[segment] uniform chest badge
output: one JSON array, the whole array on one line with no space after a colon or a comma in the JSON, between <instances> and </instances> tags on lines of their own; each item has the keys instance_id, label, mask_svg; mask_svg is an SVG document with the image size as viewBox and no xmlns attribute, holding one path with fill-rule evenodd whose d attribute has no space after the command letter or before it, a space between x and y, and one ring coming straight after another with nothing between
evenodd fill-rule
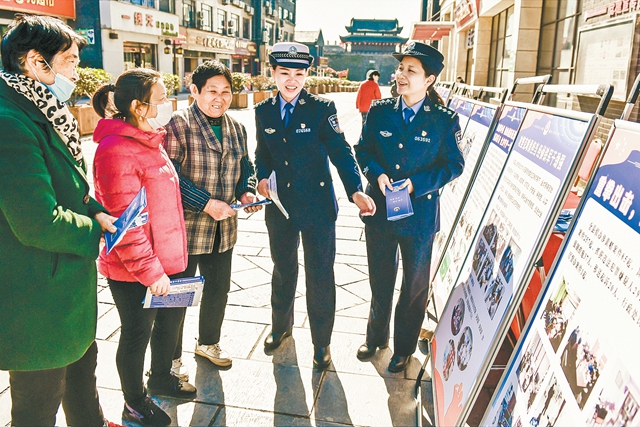
<instances>
[{"instance_id":1,"label":"uniform chest badge","mask_svg":"<svg viewBox=\"0 0 640 427\"><path fill-rule=\"evenodd\" d=\"M385 130L381 131L380 130L380 135L386 138L392 136L392 133Z\"/></svg>"},{"instance_id":2,"label":"uniform chest badge","mask_svg":"<svg viewBox=\"0 0 640 427\"><path fill-rule=\"evenodd\" d=\"M266 128L265 131L267 134L271 134L275 133L275 129L271 128Z\"/></svg>"},{"instance_id":3,"label":"uniform chest badge","mask_svg":"<svg viewBox=\"0 0 640 427\"><path fill-rule=\"evenodd\" d=\"M423 137L427 136L427 132L423 130L421 134L422 138Z\"/></svg>"},{"instance_id":4,"label":"uniform chest badge","mask_svg":"<svg viewBox=\"0 0 640 427\"><path fill-rule=\"evenodd\" d=\"M300 127L303 129L307 128L306 127L306 124L302 123L301 123Z\"/></svg>"},{"instance_id":5,"label":"uniform chest badge","mask_svg":"<svg viewBox=\"0 0 640 427\"><path fill-rule=\"evenodd\" d=\"M295 130L296 133L299 134L303 133L307 133L311 132L311 129L307 127L305 123L301 123L300 126L300 128Z\"/></svg>"}]
</instances>

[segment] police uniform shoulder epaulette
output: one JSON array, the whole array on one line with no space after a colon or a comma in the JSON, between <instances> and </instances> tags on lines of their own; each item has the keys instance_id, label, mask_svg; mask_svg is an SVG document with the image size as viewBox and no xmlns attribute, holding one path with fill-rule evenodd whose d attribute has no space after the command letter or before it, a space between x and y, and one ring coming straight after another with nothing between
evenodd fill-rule
<instances>
[{"instance_id":1,"label":"police uniform shoulder epaulette","mask_svg":"<svg viewBox=\"0 0 640 427\"><path fill-rule=\"evenodd\" d=\"M439 104L436 103L435 105L436 109L434 110L441 112L441 113L450 117L453 118L457 113L453 110L443 105Z\"/></svg>"},{"instance_id":2,"label":"police uniform shoulder epaulette","mask_svg":"<svg viewBox=\"0 0 640 427\"><path fill-rule=\"evenodd\" d=\"M371 105L372 107L375 106L394 105L396 104L397 98L386 98L374 100Z\"/></svg>"},{"instance_id":3,"label":"police uniform shoulder epaulette","mask_svg":"<svg viewBox=\"0 0 640 427\"><path fill-rule=\"evenodd\" d=\"M331 100L314 94L308 93L308 97L313 100L323 104L330 105L328 104L332 101Z\"/></svg>"},{"instance_id":4,"label":"police uniform shoulder epaulette","mask_svg":"<svg viewBox=\"0 0 640 427\"><path fill-rule=\"evenodd\" d=\"M257 104L255 106L254 104L254 109L256 109L262 106L263 105L268 103L272 101L273 99L273 97L271 97L266 99L265 99Z\"/></svg>"}]
</instances>

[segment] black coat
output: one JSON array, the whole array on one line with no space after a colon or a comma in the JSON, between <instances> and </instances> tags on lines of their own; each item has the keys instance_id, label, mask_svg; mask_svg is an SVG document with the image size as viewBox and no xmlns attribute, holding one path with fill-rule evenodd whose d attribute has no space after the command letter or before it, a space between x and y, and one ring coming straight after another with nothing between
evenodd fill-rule
<instances>
[{"instance_id":1,"label":"black coat","mask_svg":"<svg viewBox=\"0 0 640 427\"><path fill-rule=\"evenodd\" d=\"M301 229L315 225L333 222L337 219L338 207L329 166L329 159L337 169L349 198L354 192L362 190L362 181L355 158L338 124L336 109L333 101L309 94L303 89L300 94L287 129L284 129L278 95L270 98L257 105L255 113L256 121L257 146L255 156L256 172L259 181L269 177L272 171L276 171L278 186L278 196L294 224ZM267 209L278 209L271 204Z\"/></svg>"},{"instance_id":2,"label":"black coat","mask_svg":"<svg viewBox=\"0 0 640 427\"><path fill-rule=\"evenodd\" d=\"M464 165L464 159L457 143L461 136L457 114L451 110L426 98L423 105L409 125L404 125L400 97L374 101L358 144L355 148L357 159L369 183L367 192L375 201L377 208L376 214L372 217L363 217L365 223L382 227L389 233L406 236L422 233L429 235L435 234L439 229L439 190L462 173ZM393 181L410 178L414 188L411 198L414 215L394 222L387 221L385 196L380 191L377 179L384 172Z\"/></svg>"}]
</instances>

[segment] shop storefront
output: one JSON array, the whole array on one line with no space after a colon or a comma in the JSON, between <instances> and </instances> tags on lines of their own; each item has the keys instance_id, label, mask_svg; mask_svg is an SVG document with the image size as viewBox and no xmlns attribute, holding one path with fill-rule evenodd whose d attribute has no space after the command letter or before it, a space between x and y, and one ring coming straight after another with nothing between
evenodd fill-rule
<instances>
[{"instance_id":1,"label":"shop storefront","mask_svg":"<svg viewBox=\"0 0 640 427\"><path fill-rule=\"evenodd\" d=\"M186 41L184 59L185 74L190 72L203 62L209 59L216 59L224 63L226 66L231 68L232 57L235 53L235 38L189 28L186 31Z\"/></svg>"},{"instance_id":2,"label":"shop storefront","mask_svg":"<svg viewBox=\"0 0 640 427\"><path fill-rule=\"evenodd\" d=\"M232 66L231 70L234 72L238 72L251 74L253 70L253 63L256 56L257 48L256 43L245 39L236 39L235 44L235 53L232 58Z\"/></svg>"},{"instance_id":3,"label":"shop storefront","mask_svg":"<svg viewBox=\"0 0 640 427\"><path fill-rule=\"evenodd\" d=\"M22 0L4 0L0 2L0 37L4 35L13 19L16 13L23 13L55 16L64 20L76 18L75 1L69 0L65 1L43 0L31 2Z\"/></svg>"},{"instance_id":4,"label":"shop storefront","mask_svg":"<svg viewBox=\"0 0 640 427\"><path fill-rule=\"evenodd\" d=\"M111 2L100 2L100 9L102 28L103 63L105 70L116 76L125 70L137 67L149 68L168 73L174 73L173 52L165 53L165 40L173 40L179 37L178 31L179 27L178 16L153 9L130 4L110 1Z\"/></svg>"}]
</instances>

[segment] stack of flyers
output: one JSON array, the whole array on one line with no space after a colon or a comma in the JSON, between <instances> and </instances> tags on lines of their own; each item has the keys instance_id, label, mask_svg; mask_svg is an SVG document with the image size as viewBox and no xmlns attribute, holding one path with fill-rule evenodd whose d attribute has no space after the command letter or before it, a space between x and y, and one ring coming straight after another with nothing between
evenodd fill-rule
<instances>
[{"instance_id":1,"label":"stack of flyers","mask_svg":"<svg viewBox=\"0 0 640 427\"><path fill-rule=\"evenodd\" d=\"M201 298L204 282L203 276L196 276L174 279L170 280L170 292L165 296L157 296L152 294L149 287L142 304L144 308L160 308L183 307L190 307L197 306Z\"/></svg>"},{"instance_id":2,"label":"stack of flyers","mask_svg":"<svg viewBox=\"0 0 640 427\"><path fill-rule=\"evenodd\" d=\"M286 219L289 219L289 215L288 213L282 204L278 196L277 184L276 177L276 172L273 170L268 180L268 187L270 198L273 202L280 210Z\"/></svg>"},{"instance_id":3,"label":"stack of flyers","mask_svg":"<svg viewBox=\"0 0 640 427\"><path fill-rule=\"evenodd\" d=\"M147 204L146 190L144 186L143 186L123 213L114 223L117 228L116 233L105 232L104 234L106 250L106 254L109 254L113 247L120 242L128 230L138 227L146 223L148 219L148 214L142 214L142 211L146 208Z\"/></svg>"},{"instance_id":4,"label":"stack of flyers","mask_svg":"<svg viewBox=\"0 0 640 427\"><path fill-rule=\"evenodd\" d=\"M390 221L396 221L413 215L413 209L408 189L408 187L398 188L406 181L404 180L392 182L393 190L386 189L386 197L387 219Z\"/></svg>"}]
</instances>

